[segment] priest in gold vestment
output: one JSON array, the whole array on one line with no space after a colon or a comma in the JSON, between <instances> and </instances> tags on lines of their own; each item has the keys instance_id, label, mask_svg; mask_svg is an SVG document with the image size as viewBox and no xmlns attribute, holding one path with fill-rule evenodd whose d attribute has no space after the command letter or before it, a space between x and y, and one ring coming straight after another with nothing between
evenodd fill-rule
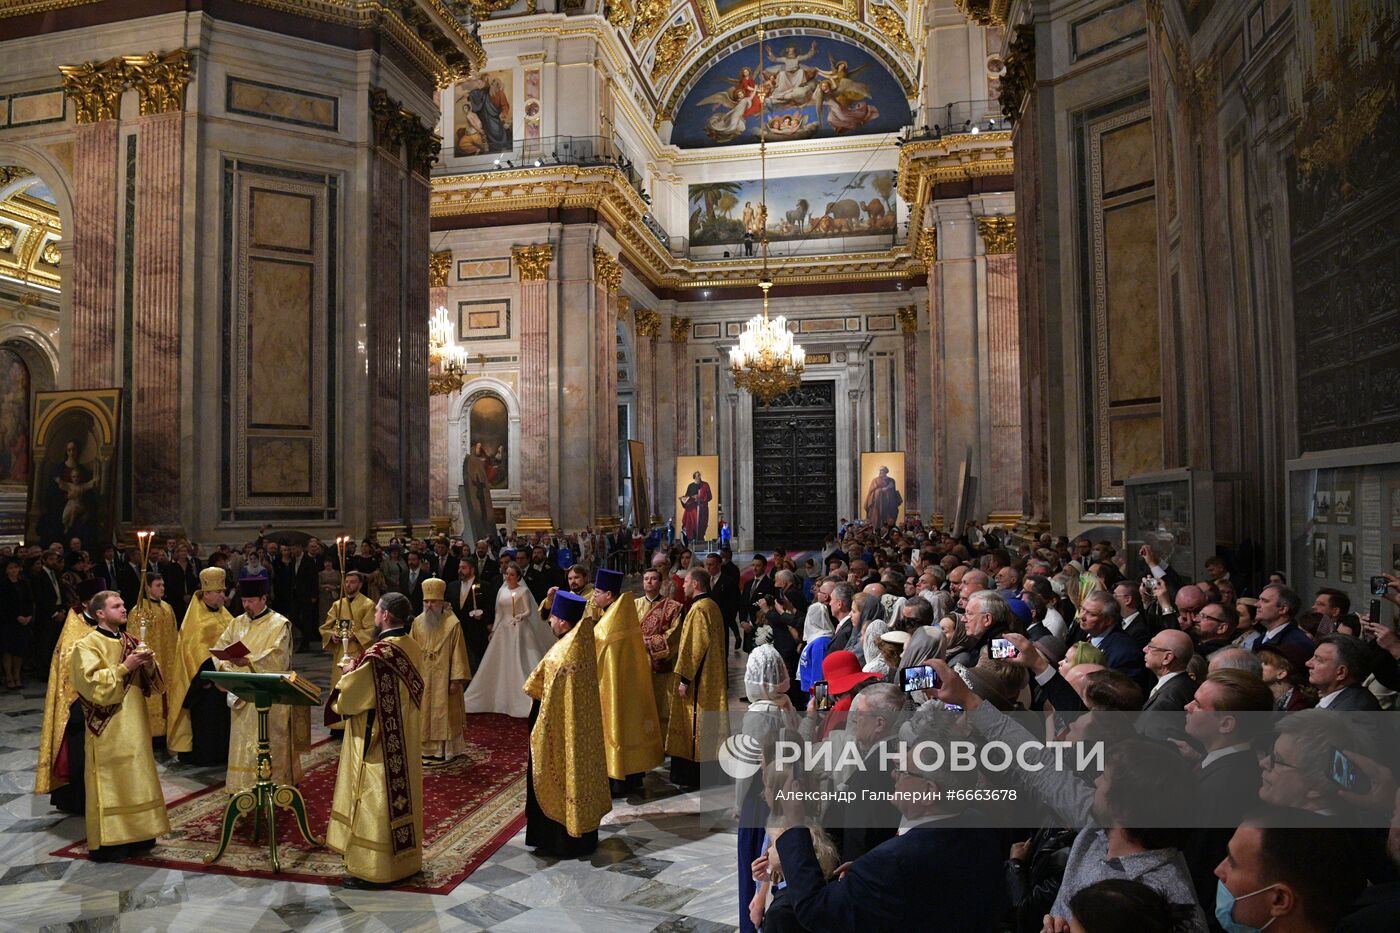
<instances>
[{"instance_id":1,"label":"priest in gold vestment","mask_svg":"<svg viewBox=\"0 0 1400 933\"><path fill-rule=\"evenodd\" d=\"M146 622L145 642L154 654L156 664L169 686L171 676L177 672L178 644L178 628L172 607L163 599L166 587L163 576L153 573L146 577L146 594L130 612L129 626L131 634L139 636L140 621L144 618ZM167 736L168 722L174 711L167 706L167 693L155 691L148 699L148 713L152 737Z\"/></svg>"},{"instance_id":2,"label":"priest in gold vestment","mask_svg":"<svg viewBox=\"0 0 1400 933\"><path fill-rule=\"evenodd\" d=\"M597 654L598 678L605 750L611 795L617 798L641 787L644 773L661 764L664 758L663 745L651 684L651 666L632 598L622 595L623 574L602 567L597 571L592 601L602 614L594 630Z\"/></svg>"},{"instance_id":3,"label":"priest in gold vestment","mask_svg":"<svg viewBox=\"0 0 1400 933\"><path fill-rule=\"evenodd\" d=\"M165 689L152 651L138 646L136 637L122 632L127 613L120 594L106 590L92 597L91 606L98 626L77 642L69 659L69 674L78 696L86 730L84 764L87 845L91 858L98 861L117 860L149 850L159 836L171 830L153 755L146 698Z\"/></svg>"},{"instance_id":4,"label":"priest in gold vestment","mask_svg":"<svg viewBox=\"0 0 1400 933\"><path fill-rule=\"evenodd\" d=\"M587 600L571 592L558 592L552 601L550 623L557 640L527 679L524 689L534 700L529 717L531 732L527 766L526 843L540 855L567 858L587 857L598 847L597 827L611 809L598 686L593 624L583 619Z\"/></svg>"},{"instance_id":5,"label":"priest in gold vestment","mask_svg":"<svg viewBox=\"0 0 1400 933\"><path fill-rule=\"evenodd\" d=\"M241 643L247 650L246 656L232 660L217 660L215 666L218 671L266 673L289 671L292 646L291 624L287 618L268 609L269 582L265 577L250 577L239 580L238 591L245 613L232 620L213 647L222 650ZM278 784L298 784L302 777L300 754L310 742L308 708L273 705L268 713L268 728L272 762L272 781ZM255 784L257 763L258 718L255 705L227 693L231 716L226 793L235 794Z\"/></svg>"},{"instance_id":6,"label":"priest in gold vestment","mask_svg":"<svg viewBox=\"0 0 1400 933\"><path fill-rule=\"evenodd\" d=\"M671 699L675 692L675 678L673 667L678 648L682 621L682 603L665 595L671 576L664 568L664 556L662 556L661 567L655 564L643 574L643 596L636 598L635 607L650 662L654 695L656 699L660 733L664 742L668 728Z\"/></svg>"},{"instance_id":7,"label":"priest in gold vestment","mask_svg":"<svg viewBox=\"0 0 1400 933\"><path fill-rule=\"evenodd\" d=\"M695 788L701 784L702 764L717 762L720 748L727 737L727 686L724 623L720 608L710 593L711 575L701 568L691 568L684 580L685 593L691 604L683 622L674 668L677 679L676 692L672 700L665 751L672 757L672 782L682 787Z\"/></svg>"},{"instance_id":8,"label":"priest in gold vestment","mask_svg":"<svg viewBox=\"0 0 1400 933\"><path fill-rule=\"evenodd\" d=\"M51 793L53 807L80 816L84 811L84 781L77 779L77 769L81 768L83 751L81 715L71 715L78 701L69 672L69 659L75 645L97 625L88 605L92 597L107 588L105 579L94 578L80 582L77 588L78 605L68 612L51 660L36 769L35 794ZM66 733L69 738L67 775L61 778L54 773Z\"/></svg>"},{"instance_id":9,"label":"priest in gold vestment","mask_svg":"<svg viewBox=\"0 0 1400 933\"><path fill-rule=\"evenodd\" d=\"M221 567L207 567L199 573L200 589L194 593L178 633L176 662L172 672L166 675L169 718L167 725L167 749L180 755L182 762L198 765L224 764L227 760L230 713L223 694L215 684L198 679L201 671L215 671L215 661L209 652L234 619L226 607L226 573Z\"/></svg>"},{"instance_id":10,"label":"priest in gold vestment","mask_svg":"<svg viewBox=\"0 0 1400 933\"><path fill-rule=\"evenodd\" d=\"M366 647L373 643L375 638L374 619L375 602L364 594L363 590L368 580L361 571L349 571L344 578L344 596L333 603L320 628L323 639L323 648L331 650L333 654L330 685L332 690L337 686L341 673L341 663L347 653L345 645L339 635L338 620L343 618L351 620L351 632L348 644L348 654L352 658L358 657ZM338 731L344 726L338 720L331 728ZM328 722L335 717L328 717Z\"/></svg>"},{"instance_id":11,"label":"priest in gold vestment","mask_svg":"<svg viewBox=\"0 0 1400 933\"><path fill-rule=\"evenodd\" d=\"M422 651L423 659L419 669L424 681L421 754L424 764L442 764L466 752L464 689L472 674L463 634L455 614L448 609L445 599L446 582L436 577L422 580L423 612L414 619L409 634Z\"/></svg>"},{"instance_id":12,"label":"priest in gold vestment","mask_svg":"<svg viewBox=\"0 0 1400 933\"><path fill-rule=\"evenodd\" d=\"M403 594L387 593L374 605L375 640L362 654L344 659L333 710L344 718L345 727L326 844L344 856L347 888L386 887L417 873L422 865L423 821L423 785L420 729L424 682L420 674L424 658L417 642L406 633L412 606Z\"/></svg>"}]
</instances>

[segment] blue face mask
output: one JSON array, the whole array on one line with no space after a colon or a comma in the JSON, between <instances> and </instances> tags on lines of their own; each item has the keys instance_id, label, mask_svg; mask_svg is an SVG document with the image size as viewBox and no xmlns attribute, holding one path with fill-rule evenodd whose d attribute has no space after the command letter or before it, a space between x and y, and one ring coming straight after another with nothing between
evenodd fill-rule
<instances>
[{"instance_id":1,"label":"blue face mask","mask_svg":"<svg viewBox=\"0 0 1400 933\"><path fill-rule=\"evenodd\" d=\"M1260 933L1274 922L1278 917L1273 917L1262 927L1253 927L1237 922L1233 917L1233 912L1237 902L1276 887L1278 882L1236 898L1227 888L1222 881L1218 879L1215 910L1216 920L1227 933Z\"/></svg>"}]
</instances>

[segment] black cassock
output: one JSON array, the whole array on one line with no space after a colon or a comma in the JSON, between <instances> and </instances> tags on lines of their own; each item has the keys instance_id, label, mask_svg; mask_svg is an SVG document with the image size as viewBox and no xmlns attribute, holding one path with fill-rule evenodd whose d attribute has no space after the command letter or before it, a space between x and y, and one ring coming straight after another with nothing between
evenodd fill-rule
<instances>
[{"instance_id":1,"label":"black cassock","mask_svg":"<svg viewBox=\"0 0 1400 933\"><path fill-rule=\"evenodd\" d=\"M580 837L571 836L564 825L553 820L542 811L536 798L533 785L533 760L527 762L527 790L526 811L527 821L525 845L535 848L538 855L565 858L579 858L588 856L596 850L598 843L598 833L596 829ZM537 698L532 704L528 722L532 732L539 714L540 702Z\"/></svg>"},{"instance_id":2,"label":"black cassock","mask_svg":"<svg viewBox=\"0 0 1400 933\"><path fill-rule=\"evenodd\" d=\"M68 722L65 728L63 743L67 750L69 783L51 791L51 806L69 814L81 815L85 814L85 746L86 724L81 703L76 699L70 706Z\"/></svg>"},{"instance_id":3,"label":"black cassock","mask_svg":"<svg viewBox=\"0 0 1400 933\"><path fill-rule=\"evenodd\" d=\"M226 765L228 759L231 713L227 705L226 694L211 683L201 678L197 673L187 692L184 703L190 717L192 736L192 751L179 754L182 763L200 766ZM199 672L216 670L212 658L205 660Z\"/></svg>"}]
</instances>

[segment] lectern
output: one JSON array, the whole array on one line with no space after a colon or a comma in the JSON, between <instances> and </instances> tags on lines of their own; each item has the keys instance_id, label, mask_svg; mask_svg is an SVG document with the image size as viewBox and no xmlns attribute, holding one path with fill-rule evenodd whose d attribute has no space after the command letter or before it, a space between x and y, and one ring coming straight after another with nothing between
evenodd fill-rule
<instances>
[{"instance_id":1,"label":"lectern","mask_svg":"<svg viewBox=\"0 0 1400 933\"><path fill-rule=\"evenodd\" d=\"M291 672L269 673L218 672L204 671L200 676L255 706L258 719L257 774L256 784L231 795L222 823L221 839L216 851L204 860L207 865L217 862L226 851L238 818L253 813L255 820L254 839L259 825L265 822L268 829L268 842L272 871L280 872L274 811L277 807L292 810L301 834L314 847L324 843L315 837L309 826L304 799L296 786L273 784L268 724L269 710L274 705L315 706L320 704L320 689Z\"/></svg>"}]
</instances>

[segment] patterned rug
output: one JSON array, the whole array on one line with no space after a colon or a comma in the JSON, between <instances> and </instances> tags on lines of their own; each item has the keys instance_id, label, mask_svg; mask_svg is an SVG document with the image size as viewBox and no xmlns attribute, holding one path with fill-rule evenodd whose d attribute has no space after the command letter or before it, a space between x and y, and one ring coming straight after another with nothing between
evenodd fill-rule
<instances>
[{"instance_id":1,"label":"patterned rug","mask_svg":"<svg viewBox=\"0 0 1400 933\"><path fill-rule=\"evenodd\" d=\"M398 886L398 890L438 894L450 892L518 831L524 822L528 729L526 720L493 714L467 715L465 733L469 752L447 765L424 769L424 852L422 872ZM148 857L130 859L133 863L189 871L219 873L337 885L344 874L341 856L327 848L311 848L301 837L290 811L279 810L277 818L281 874L271 873L265 845L253 846L251 818L240 819L230 845L217 865L205 865L203 859L217 848L220 825L227 801L222 782L167 805L172 832L160 839ZM325 838L339 760L340 738L322 741L303 756L304 777L300 787L305 797L312 831ZM81 841L50 854L83 859L88 851Z\"/></svg>"}]
</instances>

